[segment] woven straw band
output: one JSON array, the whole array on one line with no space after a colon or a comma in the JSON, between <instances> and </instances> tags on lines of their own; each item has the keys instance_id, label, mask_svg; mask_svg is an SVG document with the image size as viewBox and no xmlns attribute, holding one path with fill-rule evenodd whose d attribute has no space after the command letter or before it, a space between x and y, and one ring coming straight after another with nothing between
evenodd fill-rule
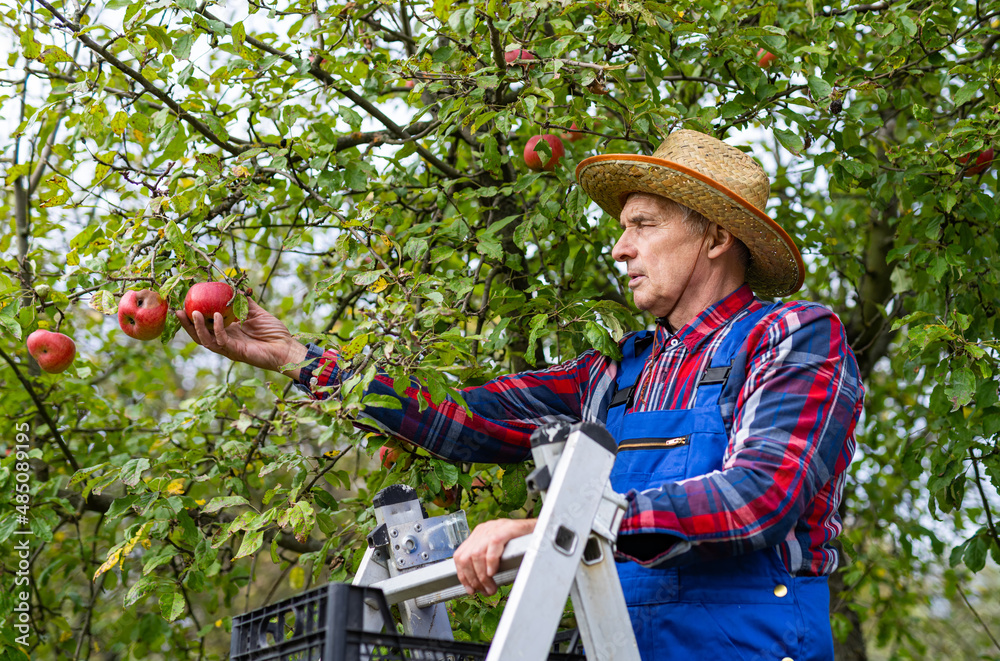
<instances>
[{"instance_id":1,"label":"woven straw band","mask_svg":"<svg viewBox=\"0 0 1000 661\"><path fill-rule=\"evenodd\" d=\"M736 148L705 134L689 130L679 130L670 134L652 156L613 154L590 157L581 162L576 169L577 180L587 194L612 217L619 219L628 193L643 192L663 196L694 210L730 231L748 247L751 257L745 281L760 296L786 296L798 290L804 281L804 267L800 253L791 237L763 211L769 197L769 179L761 166L751 157Z\"/></svg>"}]
</instances>

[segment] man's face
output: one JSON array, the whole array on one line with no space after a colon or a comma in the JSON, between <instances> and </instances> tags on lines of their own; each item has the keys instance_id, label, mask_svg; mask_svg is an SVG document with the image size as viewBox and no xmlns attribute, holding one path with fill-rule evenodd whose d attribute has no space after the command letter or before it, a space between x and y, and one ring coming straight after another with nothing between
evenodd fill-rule
<instances>
[{"instance_id":1,"label":"man's face","mask_svg":"<svg viewBox=\"0 0 1000 661\"><path fill-rule=\"evenodd\" d=\"M626 262L630 288L637 307L658 317L667 316L672 312L685 289L698 275L696 270L705 236L692 233L678 208L665 198L648 194L636 193L629 196L619 220L624 231L612 250L613 259Z\"/></svg>"}]
</instances>

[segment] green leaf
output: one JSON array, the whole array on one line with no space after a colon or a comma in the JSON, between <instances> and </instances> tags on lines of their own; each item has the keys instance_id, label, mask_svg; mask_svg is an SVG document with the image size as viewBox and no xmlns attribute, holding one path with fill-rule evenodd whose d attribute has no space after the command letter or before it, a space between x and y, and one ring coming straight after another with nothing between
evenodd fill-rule
<instances>
[{"instance_id":1,"label":"green leaf","mask_svg":"<svg viewBox=\"0 0 1000 661\"><path fill-rule=\"evenodd\" d=\"M169 220L164 229L165 235L176 254L180 256L185 255L185 245L182 233L173 220Z\"/></svg>"},{"instance_id":2,"label":"green leaf","mask_svg":"<svg viewBox=\"0 0 1000 661\"><path fill-rule=\"evenodd\" d=\"M186 606L183 595L179 590L176 585L172 585L172 591L165 592L160 595L159 600L160 610L163 617L168 621L175 621L185 610Z\"/></svg>"},{"instance_id":3,"label":"green leaf","mask_svg":"<svg viewBox=\"0 0 1000 661\"><path fill-rule=\"evenodd\" d=\"M371 407L392 410L402 410L402 403L396 398L389 395L375 394L368 394L363 398L362 402L365 407Z\"/></svg>"},{"instance_id":4,"label":"green leaf","mask_svg":"<svg viewBox=\"0 0 1000 661\"><path fill-rule=\"evenodd\" d=\"M814 99L819 100L823 99L829 96L833 90L833 86L828 83L823 79L816 76L809 76L807 79L808 86Z\"/></svg>"},{"instance_id":5,"label":"green leaf","mask_svg":"<svg viewBox=\"0 0 1000 661\"><path fill-rule=\"evenodd\" d=\"M972 572L979 572L984 568L989 547L989 537L985 534L978 534L971 539L965 550L963 558L965 564Z\"/></svg>"},{"instance_id":6,"label":"green leaf","mask_svg":"<svg viewBox=\"0 0 1000 661\"><path fill-rule=\"evenodd\" d=\"M799 155L804 148L804 144L801 138L793 132L774 127L773 131L780 144L795 155Z\"/></svg>"},{"instance_id":7,"label":"green leaf","mask_svg":"<svg viewBox=\"0 0 1000 661\"><path fill-rule=\"evenodd\" d=\"M252 555L262 546L264 530L246 531L240 547L237 553L233 558L234 560Z\"/></svg>"},{"instance_id":8,"label":"green leaf","mask_svg":"<svg viewBox=\"0 0 1000 661\"><path fill-rule=\"evenodd\" d=\"M223 496L214 498L203 508L202 512L206 514L210 514L225 508L235 507L250 504L247 500L241 496Z\"/></svg>"},{"instance_id":9,"label":"green leaf","mask_svg":"<svg viewBox=\"0 0 1000 661\"><path fill-rule=\"evenodd\" d=\"M163 581L156 576L142 576L129 590L124 599L123 607L128 608L132 606L142 599L162 586Z\"/></svg>"},{"instance_id":10,"label":"green leaf","mask_svg":"<svg viewBox=\"0 0 1000 661\"><path fill-rule=\"evenodd\" d=\"M443 486L447 488L453 487L458 482L459 474L458 468L453 464L441 460L433 459L433 467L434 475L441 481Z\"/></svg>"},{"instance_id":11,"label":"green leaf","mask_svg":"<svg viewBox=\"0 0 1000 661\"><path fill-rule=\"evenodd\" d=\"M231 32L233 44L239 47L244 43L246 34L242 21L232 24Z\"/></svg>"},{"instance_id":12,"label":"green leaf","mask_svg":"<svg viewBox=\"0 0 1000 661\"><path fill-rule=\"evenodd\" d=\"M384 269L379 269L372 271L365 272L354 276L352 279L355 285L366 286L373 284L381 277L387 273Z\"/></svg>"},{"instance_id":13,"label":"green leaf","mask_svg":"<svg viewBox=\"0 0 1000 661\"><path fill-rule=\"evenodd\" d=\"M18 305L14 302L8 301L4 307L0 309L0 325L5 331L13 336L16 340L20 341L22 337L22 329L16 318L19 311Z\"/></svg>"},{"instance_id":14,"label":"green leaf","mask_svg":"<svg viewBox=\"0 0 1000 661\"><path fill-rule=\"evenodd\" d=\"M976 384L975 377L970 369L963 367L953 372L950 385L944 390L948 398L952 405L952 410L967 405L971 400L975 392Z\"/></svg>"},{"instance_id":15,"label":"green leaf","mask_svg":"<svg viewBox=\"0 0 1000 661\"><path fill-rule=\"evenodd\" d=\"M234 299L233 306L233 312L239 321L245 321L249 313L249 304L247 298L244 294L237 292Z\"/></svg>"},{"instance_id":16,"label":"green leaf","mask_svg":"<svg viewBox=\"0 0 1000 661\"><path fill-rule=\"evenodd\" d=\"M119 476L122 482L130 487L135 487L141 479L142 473L150 468L150 459L143 457L132 459L128 461L123 465Z\"/></svg>"},{"instance_id":17,"label":"green leaf","mask_svg":"<svg viewBox=\"0 0 1000 661\"><path fill-rule=\"evenodd\" d=\"M954 100L954 104L956 107L964 104L973 99L982 88L981 83L969 83L964 86L955 93Z\"/></svg>"},{"instance_id":18,"label":"green leaf","mask_svg":"<svg viewBox=\"0 0 1000 661\"><path fill-rule=\"evenodd\" d=\"M521 508L527 500L527 488L525 482L527 472L522 465L513 465L515 466L505 467L504 473L501 479L502 499L500 505L503 510L509 512Z\"/></svg>"},{"instance_id":19,"label":"green leaf","mask_svg":"<svg viewBox=\"0 0 1000 661\"><path fill-rule=\"evenodd\" d=\"M448 19L448 24L455 32L461 36L466 36L470 34L474 28L476 17L475 7L468 7L453 12Z\"/></svg>"}]
</instances>

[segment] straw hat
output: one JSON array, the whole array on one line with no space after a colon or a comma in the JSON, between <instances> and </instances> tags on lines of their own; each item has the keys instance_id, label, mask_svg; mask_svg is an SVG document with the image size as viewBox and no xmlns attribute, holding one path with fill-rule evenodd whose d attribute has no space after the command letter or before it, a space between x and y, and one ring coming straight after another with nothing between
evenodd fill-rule
<instances>
[{"instance_id":1,"label":"straw hat","mask_svg":"<svg viewBox=\"0 0 1000 661\"><path fill-rule=\"evenodd\" d=\"M765 296L786 296L798 290L804 281L804 265L799 251L791 237L763 211L769 197L770 182L763 168L749 155L711 136L691 130L678 130L670 133L652 156L621 154L609 154L590 157L581 162L576 169L577 180L587 194L612 217L619 219L628 193L643 192L663 196L694 210L730 231L747 246L751 255L745 281L757 294Z\"/></svg>"}]
</instances>

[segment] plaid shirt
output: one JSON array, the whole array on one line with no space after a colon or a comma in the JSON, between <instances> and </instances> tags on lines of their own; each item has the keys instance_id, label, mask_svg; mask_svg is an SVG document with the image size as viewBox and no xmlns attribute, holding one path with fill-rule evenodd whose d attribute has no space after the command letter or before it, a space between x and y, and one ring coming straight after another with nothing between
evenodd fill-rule
<instances>
[{"instance_id":1,"label":"plaid shirt","mask_svg":"<svg viewBox=\"0 0 1000 661\"><path fill-rule=\"evenodd\" d=\"M798 300L777 307L754 326L732 364L746 366L743 374L732 373L722 398L722 417L731 435L721 471L676 482L651 485L646 490L627 493L629 503L619 534L619 553L647 565L670 566L776 546L787 569L795 575L824 575L836 569L837 554L830 544L842 529L838 511L848 467L855 449L854 428L862 408L863 386L840 320L826 307ZM369 407L360 418L382 431L410 441L450 460L500 463L520 461L530 456L529 436L538 426L555 421L605 421L620 363L591 350L568 362L543 370L505 376L461 392L473 416L449 398L435 407L426 392L411 384L399 410ZM763 305L745 285L707 309L672 335L662 326L657 327L652 354L639 380L631 412L693 407L697 382L735 320ZM337 384L343 376L337 366L337 352L309 345L310 362L300 373L300 384L310 389ZM372 393L395 396L391 379L379 374L368 390ZM663 539L655 553L648 553L649 532ZM428 404L421 413L416 398L423 397Z\"/></svg>"}]
</instances>

